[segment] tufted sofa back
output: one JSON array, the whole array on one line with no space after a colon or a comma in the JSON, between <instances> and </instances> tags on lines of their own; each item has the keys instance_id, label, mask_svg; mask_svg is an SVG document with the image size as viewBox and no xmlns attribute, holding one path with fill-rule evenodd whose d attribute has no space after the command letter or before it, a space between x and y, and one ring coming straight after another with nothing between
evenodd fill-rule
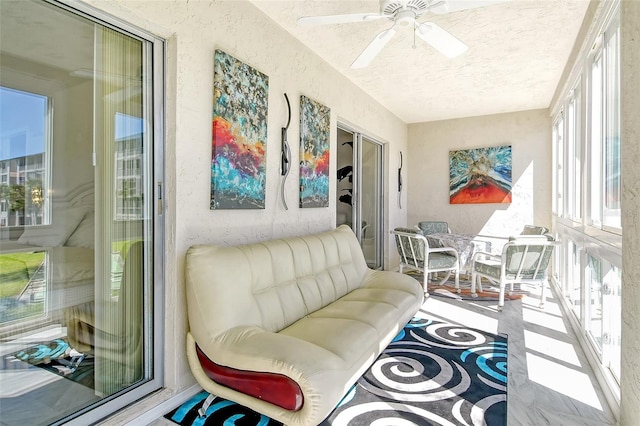
<instances>
[{"instance_id":1,"label":"tufted sofa back","mask_svg":"<svg viewBox=\"0 0 640 426\"><path fill-rule=\"evenodd\" d=\"M313 235L280 239L233 247L222 247L211 245L194 245L187 251L186 268L187 306L191 332L197 341L211 340L219 333L237 326L258 326L268 331L277 332L305 316L325 306L361 285L368 270L364 256L355 236L349 227L343 225L334 230Z\"/></svg>"}]
</instances>

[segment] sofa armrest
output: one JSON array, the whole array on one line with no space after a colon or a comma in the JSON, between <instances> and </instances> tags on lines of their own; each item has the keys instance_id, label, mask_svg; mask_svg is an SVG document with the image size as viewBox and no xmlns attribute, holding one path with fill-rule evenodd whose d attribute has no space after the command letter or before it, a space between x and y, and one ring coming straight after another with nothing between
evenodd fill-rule
<instances>
[{"instance_id":1,"label":"sofa armrest","mask_svg":"<svg viewBox=\"0 0 640 426\"><path fill-rule=\"evenodd\" d=\"M289 377L279 374L241 370L219 365L210 360L200 349L196 343L196 351L201 367L208 377L220 384L248 395L271 403L287 410L298 411L302 406L304 401L304 397L299 385Z\"/></svg>"},{"instance_id":2,"label":"sofa armrest","mask_svg":"<svg viewBox=\"0 0 640 426\"><path fill-rule=\"evenodd\" d=\"M304 390L304 377L310 377L316 372L321 372L331 369L339 368L342 361L338 356L312 343L286 335L267 331L257 326L238 326L224 332L207 341L195 340L204 354L218 364L236 369L265 372L285 375L300 384Z\"/></svg>"}]
</instances>

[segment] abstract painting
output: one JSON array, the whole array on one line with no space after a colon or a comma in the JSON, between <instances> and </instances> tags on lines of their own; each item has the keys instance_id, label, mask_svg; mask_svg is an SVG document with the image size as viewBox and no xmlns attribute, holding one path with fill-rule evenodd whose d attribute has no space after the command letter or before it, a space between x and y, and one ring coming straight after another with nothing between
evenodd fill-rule
<instances>
[{"instance_id":1,"label":"abstract painting","mask_svg":"<svg viewBox=\"0 0 640 426\"><path fill-rule=\"evenodd\" d=\"M449 182L450 188L450 204L491 203L512 203L512 150L511 145L473 149L449 151L450 178Z\"/></svg>"},{"instance_id":2,"label":"abstract painting","mask_svg":"<svg viewBox=\"0 0 640 426\"><path fill-rule=\"evenodd\" d=\"M330 143L330 108L329 108L303 95L301 96L300 151L300 207L329 207L329 165Z\"/></svg>"},{"instance_id":3,"label":"abstract painting","mask_svg":"<svg viewBox=\"0 0 640 426\"><path fill-rule=\"evenodd\" d=\"M211 209L265 209L266 155L268 95L268 77L255 69L220 50L216 50L214 61L214 95L212 145Z\"/></svg>"}]
</instances>

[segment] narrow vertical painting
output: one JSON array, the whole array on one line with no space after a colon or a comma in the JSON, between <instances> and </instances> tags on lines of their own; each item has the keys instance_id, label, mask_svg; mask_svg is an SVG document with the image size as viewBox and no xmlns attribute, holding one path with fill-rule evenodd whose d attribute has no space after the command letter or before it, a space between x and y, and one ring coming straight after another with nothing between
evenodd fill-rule
<instances>
[{"instance_id":1,"label":"narrow vertical painting","mask_svg":"<svg viewBox=\"0 0 640 426\"><path fill-rule=\"evenodd\" d=\"M268 99L268 77L246 64L220 50L216 50L214 60L214 93L212 142L211 189L210 209L265 209L265 204L267 121Z\"/></svg>"},{"instance_id":2,"label":"narrow vertical painting","mask_svg":"<svg viewBox=\"0 0 640 426\"><path fill-rule=\"evenodd\" d=\"M300 128L300 207L329 207L329 166L330 144L330 108L302 95L301 99Z\"/></svg>"},{"instance_id":3,"label":"narrow vertical painting","mask_svg":"<svg viewBox=\"0 0 640 426\"><path fill-rule=\"evenodd\" d=\"M449 155L450 177L449 181L450 189L450 204L501 203L512 203L512 149L510 145L501 146L474 149L450 151Z\"/></svg>"}]
</instances>

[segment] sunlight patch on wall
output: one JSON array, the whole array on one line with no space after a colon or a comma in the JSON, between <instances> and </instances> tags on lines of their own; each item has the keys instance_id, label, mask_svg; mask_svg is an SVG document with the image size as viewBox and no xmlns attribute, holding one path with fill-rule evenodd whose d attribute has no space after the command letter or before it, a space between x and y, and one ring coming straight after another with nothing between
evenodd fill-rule
<instances>
[{"instance_id":1,"label":"sunlight patch on wall","mask_svg":"<svg viewBox=\"0 0 640 426\"><path fill-rule=\"evenodd\" d=\"M503 204L495 204L497 210L489 218L480 231L480 235L508 236L520 234L521 231L525 224L534 224L534 205L535 201L534 196L534 163L532 160L512 187L512 202L506 209L502 209Z\"/></svg>"}]
</instances>

